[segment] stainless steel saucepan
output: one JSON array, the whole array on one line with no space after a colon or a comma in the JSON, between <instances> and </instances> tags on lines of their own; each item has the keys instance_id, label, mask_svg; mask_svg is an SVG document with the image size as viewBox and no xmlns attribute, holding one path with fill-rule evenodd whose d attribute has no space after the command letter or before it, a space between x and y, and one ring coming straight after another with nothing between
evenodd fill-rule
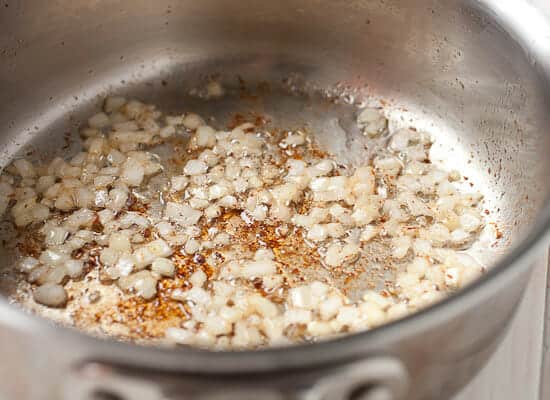
<instances>
[{"instance_id":1,"label":"stainless steel saucepan","mask_svg":"<svg viewBox=\"0 0 550 400\"><path fill-rule=\"evenodd\" d=\"M501 240L477 250L481 259L494 267L479 281L449 299L419 313L377 329L322 343L258 351L210 352L187 348L169 350L93 338L24 313L6 300L12 287L9 279L10 259L2 257L2 285L4 296L0 298L0 396L9 399L171 400L188 399L302 399L306 400L447 399L478 371L496 348L522 296L534 256L545 246L550 222L550 84L550 16L533 0L285 0L279 1L233 0L58 0L54 1L4 0L0 3L0 157L2 166L31 146L45 156L72 152L78 144L67 147L63 133L74 130L78 121L92 112L106 93L122 93L161 105L165 109L190 109L221 117L245 102L245 107L263 109L283 124L295 121L314 121L319 135L331 136L336 122L342 135L354 135L346 126L350 103L382 98L393 120L413 123L435 134L441 158L451 167L460 169L484 190L487 208L503 235ZM240 98L213 105L189 95L194 83L214 74L231 85L241 78L251 87L266 81L275 89L259 101ZM327 98L342 99L339 105L324 107Z\"/></svg>"}]
</instances>

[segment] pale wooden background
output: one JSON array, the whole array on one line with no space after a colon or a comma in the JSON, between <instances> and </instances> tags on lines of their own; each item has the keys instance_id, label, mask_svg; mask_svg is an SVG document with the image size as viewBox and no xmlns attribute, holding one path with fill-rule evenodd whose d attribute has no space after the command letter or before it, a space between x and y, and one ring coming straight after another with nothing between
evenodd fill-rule
<instances>
[{"instance_id":1,"label":"pale wooden background","mask_svg":"<svg viewBox=\"0 0 550 400\"><path fill-rule=\"evenodd\" d=\"M540 260L535 267L530 283L518 312L506 337L496 352L482 371L454 400L550 400L550 354L547 349L550 344L550 303L546 296L548 284L548 254L541 254ZM547 328L545 331L545 320Z\"/></svg>"}]
</instances>

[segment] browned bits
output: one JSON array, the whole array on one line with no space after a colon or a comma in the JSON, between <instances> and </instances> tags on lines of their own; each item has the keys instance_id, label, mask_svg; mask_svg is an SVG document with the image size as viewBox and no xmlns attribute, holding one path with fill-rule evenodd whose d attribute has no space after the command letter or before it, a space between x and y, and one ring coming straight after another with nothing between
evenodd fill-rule
<instances>
[{"instance_id":1,"label":"browned bits","mask_svg":"<svg viewBox=\"0 0 550 400\"><path fill-rule=\"evenodd\" d=\"M146 213L148 209L147 205L139 201L134 195L130 194L128 198L127 205L129 211L137 212L142 213Z\"/></svg>"},{"instance_id":2,"label":"browned bits","mask_svg":"<svg viewBox=\"0 0 550 400\"><path fill-rule=\"evenodd\" d=\"M103 231L103 226L100 222L99 218L96 214L96 216L92 224L91 229L93 232L100 233Z\"/></svg>"},{"instance_id":3,"label":"browned bits","mask_svg":"<svg viewBox=\"0 0 550 400\"><path fill-rule=\"evenodd\" d=\"M68 295L71 323L85 329L95 324L96 332L125 340L170 342L217 348L246 348L311 339L372 328L435 301L442 292L454 290L478 273L455 249L474 237L481 227L477 195L452 197L459 175L439 170L429 162L430 136L415 129L404 129L393 134L390 145L375 158L358 165L341 163L317 147L307 129L270 129L268 118L256 113L233 114L227 130L218 131L207 125L204 118L194 113L164 116L151 105L115 97L106 100L104 111L89 118L85 150L68 162L57 158L38 172L27 160L18 160L7 171L22 177L0 186L0 194L9 194L14 182L23 181L14 207L14 223L37 233L43 216L48 222L34 243L45 248L33 249L33 241L19 245L21 252L36 256L22 261L21 271L36 271L29 281L45 286L35 300L44 305L60 305L58 294ZM386 134L388 121L378 109L364 109L356 120L363 134L371 136ZM247 100L255 101L243 84L240 95ZM83 294L94 290L99 294L93 302Z\"/></svg>"},{"instance_id":4,"label":"browned bits","mask_svg":"<svg viewBox=\"0 0 550 400\"><path fill-rule=\"evenodd\" d=\"M44 248L43 243L43 235L36 231L32 230L26 230L21 232L21 236L18 242L17 247L21 254L36 257L38 257Z\"/></svg>"}]
</instances>

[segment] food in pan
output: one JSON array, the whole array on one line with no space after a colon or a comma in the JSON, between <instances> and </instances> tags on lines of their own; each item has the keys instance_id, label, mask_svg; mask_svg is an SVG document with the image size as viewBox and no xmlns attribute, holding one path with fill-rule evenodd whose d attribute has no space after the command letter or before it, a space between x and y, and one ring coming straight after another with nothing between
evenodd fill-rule
<instances>
[{"instance_id":1,"label":"food in pan","mask_svg":"<svg viewBox=\"0 0 550 400\"><path fill-rule=\"evenodd\" d=\"M277 129L261 118L237 118L228 126L216 126L216 122L190 112L166 115L153 105L118 97L107 97L103 111L92 116L82 130L82 152L37 163L20 158L7 167L0 179L0 206L17 233L8 245L18 250L18 269L24 277L16 297L25 307L94 334L147 343L175 343L214 349L244 349L313 341L377 327L440 300L482 274L485 268L464 251L474 242L485 223L481 210L482 195L468 186L460 172L442 170L429 160L433 137L412 127L390 131L382 109L368 108L358 111L357 124L365 136L387 139L371 158L355 164L339 161L315 142L315 133L305 128Z\"/></svg>"}]
</instances>

